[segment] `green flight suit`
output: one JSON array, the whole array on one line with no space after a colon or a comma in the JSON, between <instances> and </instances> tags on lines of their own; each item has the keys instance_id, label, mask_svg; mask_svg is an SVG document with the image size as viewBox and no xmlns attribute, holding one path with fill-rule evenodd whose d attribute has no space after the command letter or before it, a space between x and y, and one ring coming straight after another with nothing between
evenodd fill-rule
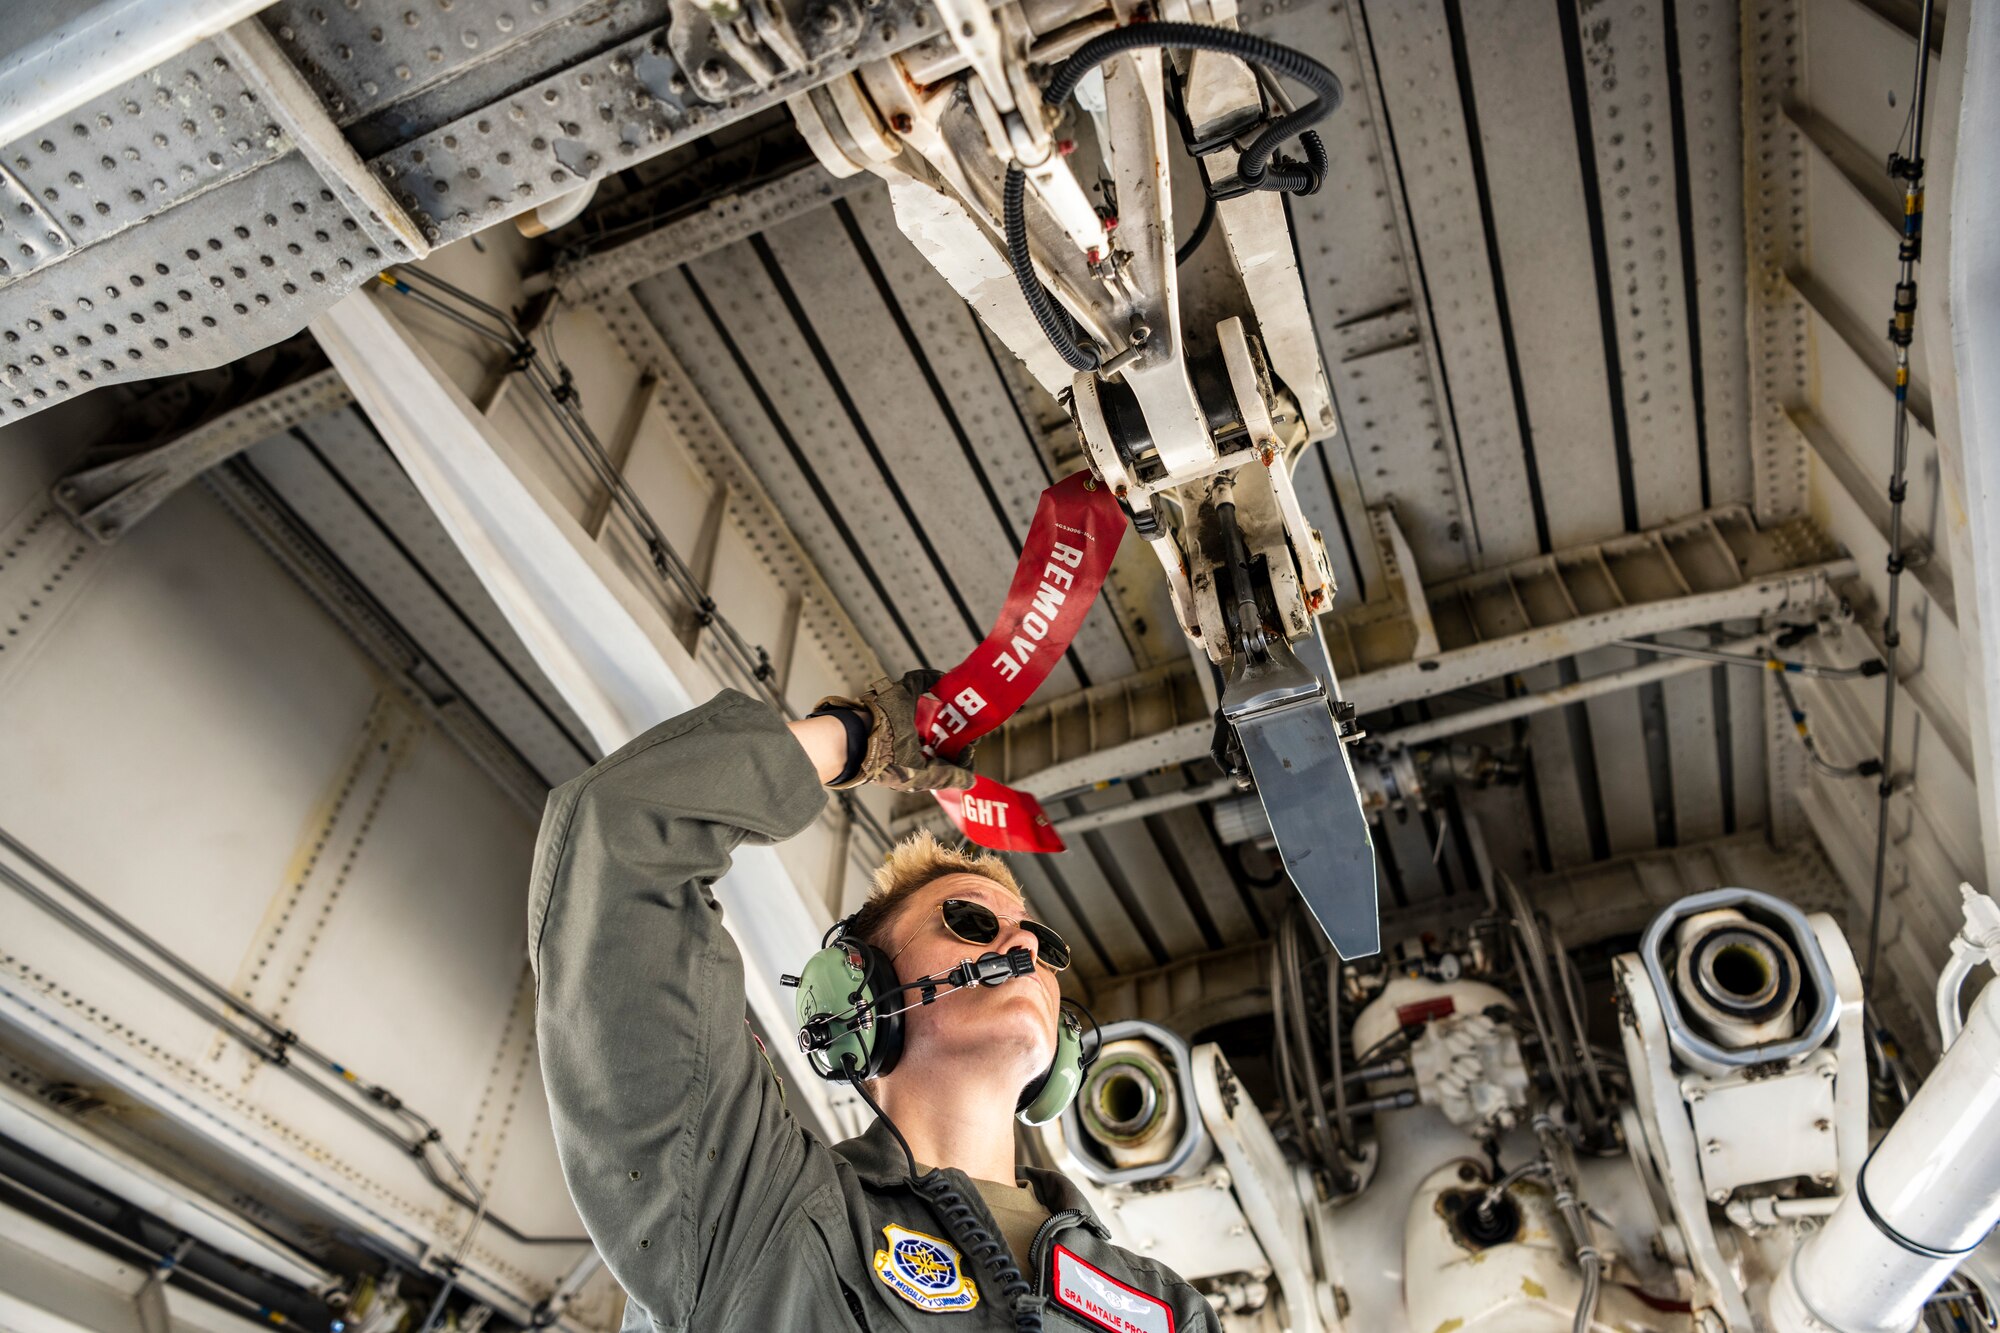
<instances>
[{"instance_id":1,"label":"green flight suit","mask_svg":"<svg viewBox=\"0 0 2000 1333\"><path fill-rule=\"evenodd\" d=\"M771 708L729 690L702 706L660 724L551 794L538 841L529 904L529 948L538 983L537 1033L561 1166L584 1224L629 1298L624 1328L730 1333L788 1333L792 1330L998 1330L1015 1326L967 1256L926 1242L949 1238L927 1201L906 1185L901 1154L880 1122L862 1137L830 1148L787 1109L779 1082L746 1025L742 959L710 891L739 843L770 844L802 831L826 799L808 759ZM1054 1172L1023 1172L1051 1216L1035 1238L1033 1282L1038 1293L1067 1292L1069 1306L1052 1299L1043 1316L1047 1329L1132 1333L1220 1333L1205 1298L1163 1266L1118 1249L1070 1181ZM988 1228L999 1232L970 1180L948 1173ZM902 1294L914 1285L919 1300L963 1305L936 1313Z\"/></svg>"}]
</instances>

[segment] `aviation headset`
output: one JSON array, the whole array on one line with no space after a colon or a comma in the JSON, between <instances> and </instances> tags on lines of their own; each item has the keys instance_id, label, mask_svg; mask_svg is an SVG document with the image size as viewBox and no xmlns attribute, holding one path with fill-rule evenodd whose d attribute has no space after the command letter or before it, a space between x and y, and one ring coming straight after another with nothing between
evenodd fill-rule
<instances>
[{"instance_id":1,"label":"aviation headset","mask_svg":"<svg viewBox=\"0 0 2000 1333\"><path fill-rule=\"evenodd\" d=\"M821 1078L838 1082L867 1081L893 1071L905 1045L904 1010L936 1001L942 993L971 986L1000 984L1033 973L1035 963L1025 948L1008 955L990 953L943 973L900 984L889 956L849 931L851 917L837 921L798 975L783 977L784 984L795 987L800 1046ZM1058 1117L1075 1097L1096 1054L1087 1050L1073 1001L1060 1002L1056 1049L1049 1066L1023 1089L1015 1109L1024 1124L1038 1126ZM919 998L894 1004L912 990Z\"/></svg>"}]
</instances>

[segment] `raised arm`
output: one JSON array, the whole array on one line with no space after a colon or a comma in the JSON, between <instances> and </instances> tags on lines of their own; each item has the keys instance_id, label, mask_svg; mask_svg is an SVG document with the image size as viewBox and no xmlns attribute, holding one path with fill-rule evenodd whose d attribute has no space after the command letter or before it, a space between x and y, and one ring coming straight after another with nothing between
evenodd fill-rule
<instances>
[{"instance_id":1,"label":"raised arm","mask_svg":"<svg viewBox=\"0 0 2000 1333\"><path fill-rule=\"evenodd\" d=\"M530 897L529 946L538 984L537 1029L558 1151L573 1200L610 1269L633 1298L666 1327L685 1327L710 1272L727 1272L730 1251L759 1242L782 1221L807 1169L805 1138L782 1107L777 1085L746 1029L743 963L708 886L726 872L738 844L781 841L808 826L824 804L820 770L844 762L845 738L837 718L808 719L796 740L773 710L733 691L657 726L551 794L538 842Z\"/></svg>"}]
</instances>

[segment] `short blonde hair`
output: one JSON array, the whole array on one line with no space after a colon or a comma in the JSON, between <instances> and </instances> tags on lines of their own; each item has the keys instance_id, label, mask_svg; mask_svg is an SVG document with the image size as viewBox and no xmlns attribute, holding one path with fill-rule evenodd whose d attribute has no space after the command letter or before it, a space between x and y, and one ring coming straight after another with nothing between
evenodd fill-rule
<instances>
[{"instance_id":1,"label":"short blonde hair","mask_svg":"<svg viewBox=\"0 0 2000 1333\"><path fill-rule=\"evenodd\" d=\"M853 935L879 948L888 947L881 935L911 895L947 874L968 873L986 878L1025 904L1025 895L1019 883L1006 863L993 854L943 844L927 829L920 829L894 845L873 873L873 888L861 908L854 915L848 927Z\"/></svg>"}]
</instances>

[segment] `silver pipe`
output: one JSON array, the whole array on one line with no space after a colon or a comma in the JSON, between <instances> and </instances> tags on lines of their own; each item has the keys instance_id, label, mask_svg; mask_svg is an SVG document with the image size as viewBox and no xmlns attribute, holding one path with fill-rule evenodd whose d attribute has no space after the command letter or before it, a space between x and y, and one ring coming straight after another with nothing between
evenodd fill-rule
<instances>
[{"instance_id":1,"label":"silver pipe","mask_svg":"<svg viewBox=\"0 0 2000 1333\"><path fill-rule=\"evenodd\" d=\"M1388 747L1420 745L1429 741L1700 670L1707 664L1690 658L1663 657L1659 660L1551 689L1433 719L1397 729L1371 733L1372 739ZM1762 636L1731 641L1719 647L1722 651L1755 649Z\"/></svg>"},{"instance_id":2,"label":"silver pipe","mask_svg":"<svg viewBox=\"0 0 2000 1333\"><path fill-rule=\"evenodd\" d=\"M1054 829L1066 836L1128 822L1193 804L1203 803L1241 791L1240 784L1234 778L1226 778L1200 786L1138 799L1123 804L1054 821Z\"/></svg>"},{"instance_id":3,"label":"silver pipe","mask_svg":"<svg viewBox=\"0 0 2000 1333\"><path fill-rule=\"evenodd\" d=\"M1904 568L1902 533L1908 446L1910 355L1917 304L1916 267L1921 257L1924 163L1922 154L1934 0L1924 0L1918 32L1911 123L1911 150L1907 158L1891 156L1891 171L1904 179L1904 220L1899 252L1899 273L1889 330L1895 353L1892 467L1887 490L1891 505L1887 566L1888 585L1883 626L1884 696L1878 784L1877 834L1866 961L1863 973L1864 991L1872 994L1879 948L1889 837L1889 805L1893 791L1893 755L1899 635L1900 577Z\"/></svg>"},{"instance_id":4,"label":"silver pipe","mask_svg":"<svg viewBox=\"0 0 2000 1333\"><path fill-rule=\"evenodd\" d=\"M1573 1322L1573 1333L1589 1333L1595 1317L1602 1277L1600 1252L1596 1247L1584 1205L1565 1162L1567 1144L1557 1122L1545 1112L1534 1117L1533 1128L1542 1147L1542 1161L1546 1164L1556 1206L1570 1232L1582 1281L1582 1286Z\"/></svg>"},{"instance_id":5,"label":"silver pipe","mask_svg":"<svg viewBox=\"0 0 2000 1333\"><path fill-rule=\"evenodd\" d=\"M1622 638L1611 641L1614 646L1720 664L1775 671L1818 679L1855 679L1881 673L1870 666L1838 667L1782 659L1762 650L1762 639L1750 641L1750 646L1760 651L1756 653L1676 644L1636 638Z\"/></svg>"},{"instance_id":6,"label":"silver pipe","mask_svg":"<svg viewBox=\"0 0 2000 1333\"><path fill-rule=\"evenodd\" d=\"M9 1087L0 1084L0 1134L54 1162L135 1207L158 1218L207 1247L320 1295L337 1288L340 1280L334 1273L289 1250L279 1241L226 1214L181 1185L109 1145L97 1142L79 1127Z\"/></svg>"}]
</instances>

